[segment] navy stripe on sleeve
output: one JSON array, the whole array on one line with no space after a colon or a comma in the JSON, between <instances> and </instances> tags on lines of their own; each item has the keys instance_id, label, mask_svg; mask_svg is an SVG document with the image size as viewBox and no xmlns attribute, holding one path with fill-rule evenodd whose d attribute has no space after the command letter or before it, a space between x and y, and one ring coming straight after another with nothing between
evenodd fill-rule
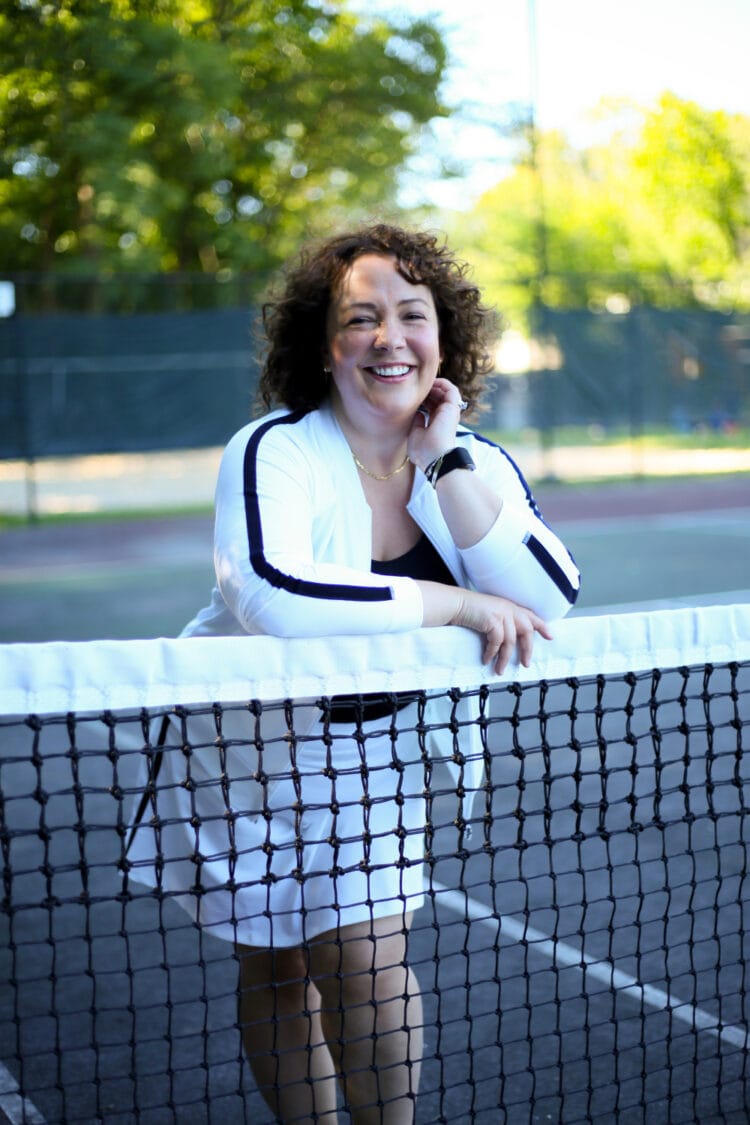
<instances>
[{"instance_id":1,"label":"navy stripe on sleeve","mask_svg":"<svg viewBox=\"0 0 750 1125\"><path fill-rule=\"evenodd\" d=\"M456 436L460 438L473 436L476 440L497 449L510 465L518 478L524 490L527 502L534 515L545 522L537 505L530 487L517 463L509 453L500 445L480 433L472 431L458 431Z\"/></svg>"},{"instance_id":2,"label":"navy stripe on sleeve","mask_svg":"<svg viewBox=\"0 0 750 1125\"><path fill-rule=\"evenodd\" d=\"M244 461L244 488L246 521L250 562L256 574L274 586L296 595L331 600L346 600L362 602L390 601L394 598L390 586L373 587L341 585L307 581L288 574L272 566L265 557L262 524L257 484L257 459L260 442L266 433L276 425L295 424L306 415L304 411L298 411L280 417L271 419L254 431L247 444ZM289 512L289 518L294 519L294 513Z\"/></svg>"},{"instance_id":3,"label":"navy stripe on sleeve","mask_svg":"<svg viewBox=\"0 0 750 1125\"><path fill-rule=\"evenodd\" d=\"M579 591L572 584L556 560L537 538L530 534L525 538L525 543L533 556L570 604L575 605ZM513 468L524 490L527 502L534 515L544 524L548 526L541 513L531 490L519 466L506 450L490 439L478 433L472 433L475 439L497 449ZM469 436L469 433L459 431L458 437ZM572 555L567 551L568 556L575 565Z\"/></svg>"},{"instance_id":4,"label":"navy stripe on sleeve","mask_svg":"<svg viewBox=\"0 0 750 1125\"><path fill-rule=\"evenodd\" d=\"M524 540L526 546L548 576L555 584L571 605L575 604L579 592L572 584L558 563L550 553L536 537L529 533Z\"/></svg>"}]
</instances>

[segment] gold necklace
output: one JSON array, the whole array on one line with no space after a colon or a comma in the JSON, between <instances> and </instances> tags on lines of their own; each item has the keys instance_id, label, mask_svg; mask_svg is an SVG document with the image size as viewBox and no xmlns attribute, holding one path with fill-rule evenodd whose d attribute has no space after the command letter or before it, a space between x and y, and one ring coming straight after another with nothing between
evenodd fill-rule
<instances>
[{"instance_id":1,"label":"gold necklace","mask_svg":"<svg viewBox=\"0 0 750 1125\"><path fill-rule=\"evenodd\" d=\"M352 452L353 459L358 468L362 470L365 474L374 479L381 481L386 481L394 477L398 474L406 467L409 462L408 452L405 456L403 461L396 469L389 473L384 475L380 475L372 472L364 466L354 453Z\"/></svg>"}]
</instances>

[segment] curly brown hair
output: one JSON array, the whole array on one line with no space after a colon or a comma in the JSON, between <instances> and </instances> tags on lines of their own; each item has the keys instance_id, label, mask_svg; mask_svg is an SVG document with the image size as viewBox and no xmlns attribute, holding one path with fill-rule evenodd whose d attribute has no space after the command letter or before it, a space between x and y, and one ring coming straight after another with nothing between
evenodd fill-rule
<instances>
[{"instance_id":1,"label":"curly brown hair","mask_svg":"<svg viewBox=\"0 0 750 1125\"><path fill-rule=\"evenodd\" d=\"M457 260L444 241L430 233L402 229L392 225L376 223L330 238L321 244L304 249L286 271L283 291L263 306L263 324L268 345L259 385L259 395L266 409L280 403L294 410L316 409L329 394L330 377L324 370L327 317L331 298L343 274L357 258L368 253L396 257L400 273L413 284L426 284L432 292L438 317L442 352L441 376L455 383L468 406L467 416L478 407L486 376L493 368L490 346L496 321L493 313L482 304L479 288L468 279L468 264Z\"/></svg>"}]
</instances>

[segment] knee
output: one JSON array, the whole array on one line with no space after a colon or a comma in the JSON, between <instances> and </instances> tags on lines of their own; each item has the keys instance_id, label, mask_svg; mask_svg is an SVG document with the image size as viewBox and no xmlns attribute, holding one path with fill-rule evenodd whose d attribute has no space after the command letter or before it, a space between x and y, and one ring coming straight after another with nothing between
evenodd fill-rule
<instances>
[{"instance_id":1,"label":"knee","mask_svg":"<svg viewBox=\"0 0 750 1125\"><path fill-rule=\"evenodd\" d=\"M302 950L297 948L273 950L244 947L237 947L239 963L239 984L242 1003L247 1008L264 1009L269 1001L277 1011L294 1011L298 1012L309 1005L308 992L311 984L308 961Z\"/></svg>"},{"instance_id":2,"label":"knee","mask_svg":"<svg viewBox=\"0 0 750 1125\"><path fill-rule=\"evenodd\" d=\"M388 1002L407 998L409 970L404 960L383 960L377 956L376 957L348 957L335 968L330 965L317 971L314 978L315 984L322 997L324 1006L329 1009L346 1008L371 1005L375 1008Z\"/></svg>"},{"instance_id":3,"label":"knee","mask_svg":"<svg viewBox=\"0 0 750 1125\"><path fill-rule=\"evenodd\" d=\"M350 980L359 982L378 981L378 988L387 987L387 982L403 978L406 968L406 944L407 928L401 918L387 918L347 927L321 935L310 947L310 969L315 980Z\"/></svg>"}]
</instances>

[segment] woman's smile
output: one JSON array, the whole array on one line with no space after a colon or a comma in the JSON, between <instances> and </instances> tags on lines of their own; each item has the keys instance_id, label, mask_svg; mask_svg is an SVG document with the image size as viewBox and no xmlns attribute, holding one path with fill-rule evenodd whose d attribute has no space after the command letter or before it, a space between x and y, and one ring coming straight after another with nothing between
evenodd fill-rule
<instances>
[{"instance_id":1,"label":"woman's smile","mask_svg":"<svg viewBox=\"0 0 750 1125\"><path fill-rule=\"evenodd\" d=\"M413 369L410 365L379 365L365 368L377 377L388 380L392 380L401 378L409 374Z\"/></svg>"},{"instance_id":2,"label":"woman's smile","mask_svg":"<svg viewBox=\"0 0 750 1125\"><path fill-rule=\"evenodd\" d=\"M441 357L439 323L432 293L428 286L410 281L401 273L395 257L367 253L356 259L343 277L332 300L328 318L328 364L331 369L334 409L355 428L372 426L377 418L408 427L419 407L429 393L438 371Z\"/></svg>"}]
</instances>

